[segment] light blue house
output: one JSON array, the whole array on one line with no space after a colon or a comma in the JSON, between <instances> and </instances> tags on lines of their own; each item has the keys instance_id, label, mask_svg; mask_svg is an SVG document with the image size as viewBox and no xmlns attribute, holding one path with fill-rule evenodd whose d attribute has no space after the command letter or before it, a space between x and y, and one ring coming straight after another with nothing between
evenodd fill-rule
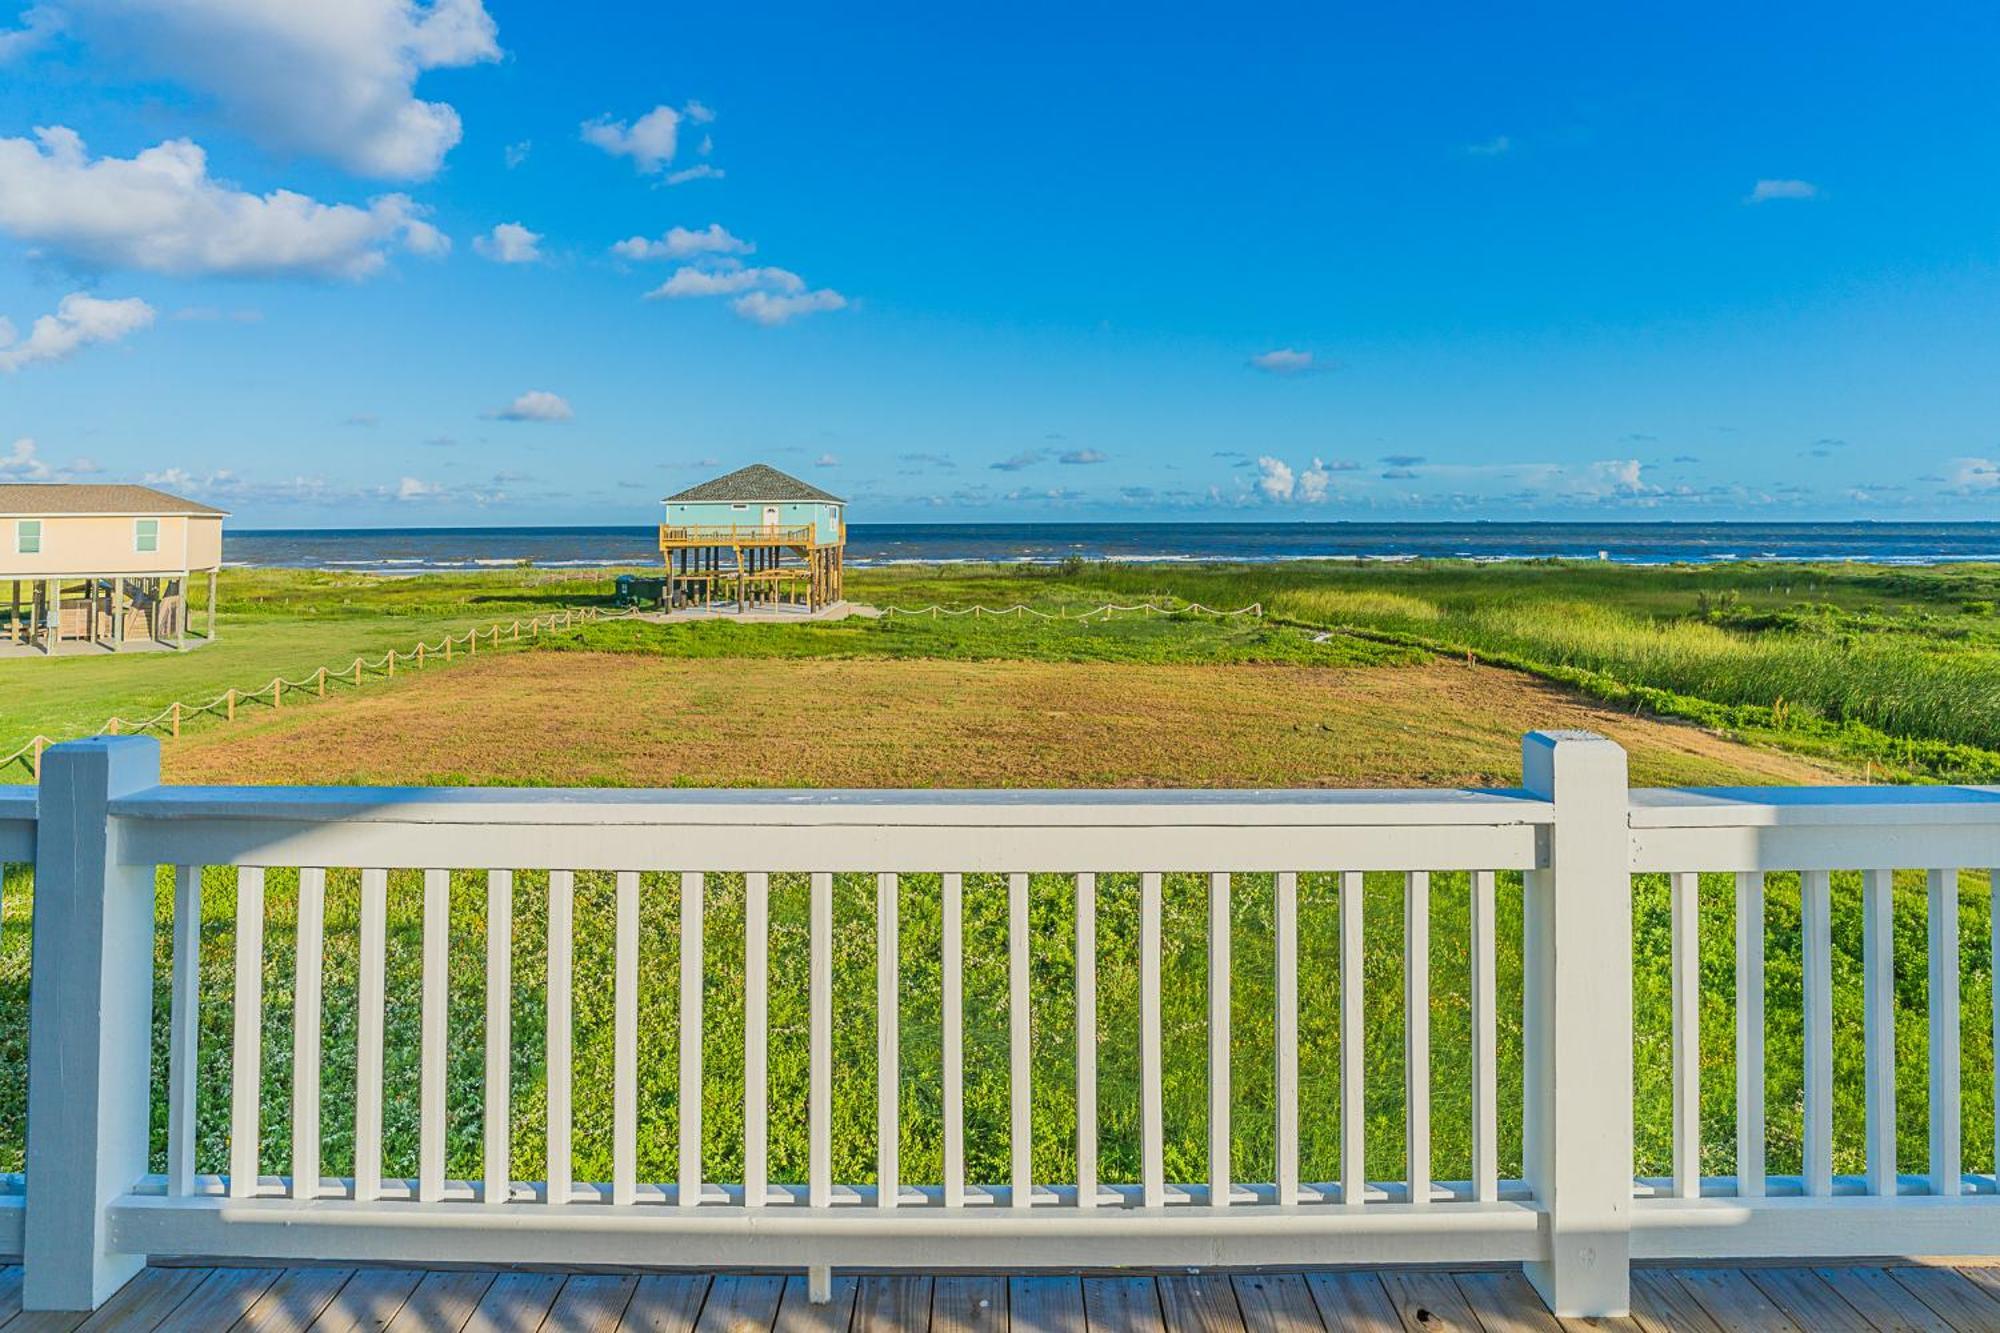
<instances>
[{"instance_id":1,"label":"light blue house","mask_svg":"<svg viewBox=\"0 0 2000 1333\"><path fill-rule=\"evenodd\" d=\"M714 608L718 586L735 592L736 609L801 604L811 611L839 599L845 534L845 500L764 464L755 464L667 497L659 544L671 572L669 597L673 604ZM798 556L797 565L785 564L787 554Z\"/></svg>"}]
</instances>

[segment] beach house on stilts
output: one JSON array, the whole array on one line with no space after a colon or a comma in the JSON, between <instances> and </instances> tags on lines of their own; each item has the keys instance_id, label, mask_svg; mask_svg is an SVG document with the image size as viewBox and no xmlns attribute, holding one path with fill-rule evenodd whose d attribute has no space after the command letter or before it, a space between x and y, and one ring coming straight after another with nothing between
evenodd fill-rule
<instances>
[{"instance_id":1,"label":"beach house on stilts","mask_svg":"<svg viewBox=\"0 0 2000 1333\"><path fill-rule=\"evenodd\" d=\"M0 611L0 652L39 651L46 654L186 646L189 623L189 579L206 574L204 641L215 638L217 576L221 562L224 511L135 484L0 484L0 581L10 592Z\"/></svg>"},{"instance_id":2,"label":"beach house on stilts","mask_svg":"<svg viewBox=\"0 0 2000 1333\"><path fill-rule=\"evenodd\" d=\"M743 611L786 608L816 611L842 599L845 500L766 465L754 464L667 497L659 544L668 570L668 606Z\"/></svg>"}]
</instances>

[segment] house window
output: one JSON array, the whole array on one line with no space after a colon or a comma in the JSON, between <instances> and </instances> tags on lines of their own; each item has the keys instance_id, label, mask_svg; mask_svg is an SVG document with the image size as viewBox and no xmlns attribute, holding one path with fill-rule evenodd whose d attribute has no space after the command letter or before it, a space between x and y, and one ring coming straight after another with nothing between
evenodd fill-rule
<instances>
[{"instance_id":1,"label":"house window","mask_svg":"<svg viewBox=\"0 0 2000 1333\"><path fill-rule=\"evenodd\" d=\"M135 551L143 553L151 553L158 551L159 521L154 518L140 518L135 521Z\"/></svg>"},{"instance_id":2,"label":"house window","mask_svg":"<svg viewBox=\"0 0 2000 1333\"><path fill-rule=\"evenodd\" d=\"M38 520L24 520L17 520L16 529L16 550L18 554L40 554L42 547L42 522Z\"/></svg>"},{"instance_id":3,"label":"house window","mask_svg":"<svg viewBox=\"0 0 2000 1333\"><path fill-rule=\"evenodd\" d=\"M751 507L746 503L733 503L731 509L738 511L746 511Z\"/></svg>"}]
</instances>

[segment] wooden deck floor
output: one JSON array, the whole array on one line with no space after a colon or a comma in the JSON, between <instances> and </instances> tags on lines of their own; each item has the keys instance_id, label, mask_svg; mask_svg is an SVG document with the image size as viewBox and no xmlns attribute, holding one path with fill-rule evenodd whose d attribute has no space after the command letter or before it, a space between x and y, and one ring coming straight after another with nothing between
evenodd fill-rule
<instances>
[{"instance_id":1,"label":"wooden deck floor","mask_svg":"<svg viewBox=\"0 0 2000 1333\"><path fill-rule=\"evenodd\" d=\"M2000 1329L2000 1267L1896 1266L1642 1268L1635 1272L1632 1319L1560 1322L1549 1316L1517 1269L1211 1273L1150 1276L869 1276L837 1278L831 1305L811 1306L802 1277L749 1274L632 1274L394 1268L156 1267L146 1271L93 1317L20 1313L20 1268L0 1269L0 1333L55 1330L397 1330L647 1331L654 1333L1324 1333L1505 1333L1588 1328L1735 1333L1757 1330L1934 1330L1979 1333Z\"/></svg>"}]
</instances>

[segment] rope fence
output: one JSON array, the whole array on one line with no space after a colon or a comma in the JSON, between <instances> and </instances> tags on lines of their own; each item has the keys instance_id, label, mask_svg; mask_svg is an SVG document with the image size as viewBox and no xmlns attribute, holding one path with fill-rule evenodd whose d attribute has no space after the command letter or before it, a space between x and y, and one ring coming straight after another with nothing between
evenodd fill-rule
<instances>
[{"instance_id":1,"label":"rope fence","mask_svg":"<svg viewBox=\"0 0 2000 1333\"><path fill-rule=\"evenodd\" d=\"M932 619L962 617L1023 618L1032 617L1045 621L1102 622L1120 615L1203 615L1219 618L1249 616L1261 618L1264 612L1260 602L1232 610L1211 608L1199 603L1163 604L1149 602L1134 604L1108 604L1081 612L1048 612L1021 603L999 609L977 605L966 607L948 607L936 604L917 608L887 606L883 608L883 616L926 617Z\"/></svg>"},{"instance_id":2,"label":"rope fence","mask_svg":"<svg viewBox=\"0 0 2000 1333\"><path fill-rule=\"evenodd\" d=\"M309 691L316 697L326 697L329 685L360 688L369 676L393 680L399 662L422 669L431 661L453 662L456 650L463 645L466 656L476 656L484 639L490 652L521 643L524 631L533 643L546 631L565 630L579 624L631 615L631 610L608 612L596 607L586 607L469 629L462 634L446 633L435 645L419 639L411 650L388 649L381 658L369 659L359 656L343 667L322 666L296 680L278 676L254 691L231 688L203 703L173 702L150 717L135 720L111 716L92 735L157 733L177 739L185 721L206 715L234 722L239 704L264 704L282 710L285 691ZM0 772L18 762L26 764L38 782L42 753L57 741L39 733L15 751L0 758Z\"/></svg>"}]
</instances>

